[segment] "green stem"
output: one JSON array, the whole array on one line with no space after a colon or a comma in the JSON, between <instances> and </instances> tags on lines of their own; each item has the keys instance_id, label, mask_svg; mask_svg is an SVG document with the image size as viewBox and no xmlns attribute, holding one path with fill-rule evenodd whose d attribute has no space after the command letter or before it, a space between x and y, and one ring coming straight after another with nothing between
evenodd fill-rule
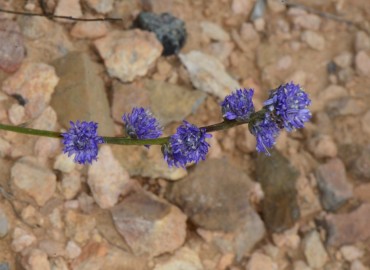
<instances>
[{"instance_id":1,"label":"green stem","mask_svg":"<svg viewBox=\"0 0 370 270\"><path fill-rule=\"evenodd\" d=\"M155 139L133 139L125 137L109 137L103 136L104 142L108 144L127 145L162 145L168 142L170 137L163 137ZM31 135L41 136L55 138L63 138L62 133L58 132L36 129L29 128L20 126L14 126L10 125L0 124L0 130L12 131L13 132ZM262 118L266 110L263 109L259 111L252 114L248 121L240 122L233 120L226 120L222 122L215 124L207 126L201 128L205 128L207 132L212 132L224 130L240 125L255 121Z\"/></svg>"},{"instance_id":2,"label":"green stem","mask_svg":"<svg viewBox=\"0 0 370 270\"><path fill-rule=\"evenodd\" d=\"M57 138L62 138L62 136L60 132L49 131L37 129L28 128L20 126L14 126L10 125L0 124L0 129L14 132L19 133L32 135L48 137Z\"/></svg>"}]
</instances>

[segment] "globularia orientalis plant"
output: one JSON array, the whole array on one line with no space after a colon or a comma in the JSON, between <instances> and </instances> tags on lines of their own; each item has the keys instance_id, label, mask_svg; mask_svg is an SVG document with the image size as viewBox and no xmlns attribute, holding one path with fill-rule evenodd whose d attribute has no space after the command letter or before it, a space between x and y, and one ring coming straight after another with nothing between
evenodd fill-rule
<instances>
[{"instance_id":1,"label":"globularia orientalis plant","mask_svg":"<svg viewBox=\"0 0 370 270\"><path fill-rule=\"evenodd\" d=\"M203 127L198 127L186 121L179 126L175 134L167 137L162 137L162 128L157 120L150 111L143 108L134 108L131 113L124 114L122 118L127 136L123 137L102 137L97 134L98 123L82 121L70 122L71 127L64 133L0 124L0 129L21 133L62 139L64 147L63 151L70 156L74 155L74 162L81 164L92 163L93 160L97 160L98 152L98 145L104 143L126 145L143 145L147 147L151 145L161 145L164 158L169 166L184 167L188 164L195 163L205 159L210 146L206 140L212 136L210 132L223 130L247 123L249 130L256 138L257 143L256 150L270 155L268 149L273 147L281 129L286 129L289 133L299 128L303 128L305 123L312 117L308 107L311 101L301 86L292 82L280 86L270 92L269 98L263 104L263 108L256 112L252 100L254 89L240 89L227 96L220 104L223 118L223 122Z\"/></svg>"}]
</instances>

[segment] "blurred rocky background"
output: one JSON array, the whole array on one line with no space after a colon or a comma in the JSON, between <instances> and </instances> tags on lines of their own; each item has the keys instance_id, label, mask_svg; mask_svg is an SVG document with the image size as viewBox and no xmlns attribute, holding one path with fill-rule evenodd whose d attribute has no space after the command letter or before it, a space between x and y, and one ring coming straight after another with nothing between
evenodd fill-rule
<instances>
[{"instance_id":1,"label":"blurred rocky background","mask_svg":"<svg viewBox=\"0 0 370 270\"><path fill-rule=\"evenodd\" d=\"M100 135L118 136L123 134L121 115L136 106L149 107L164 126L166 135L171 134L183 119L199 126L221 122L219 102L228 94L240 87L255 88L255 105L260 108L270 89L292 80L302 85L312 98L313 119L304 129L290 134L282 133L271 157L256 154L254 137L242 126L214 134L207 160L186 170L167 167L158 146L144 147L102 145L99 154L99 161L90 166L79 166L61 152L61 142L55 139L29 136L0 131L0 269L55 270L115 269L126 270L314 270L370 270L370 2L366 0L297 0L293 1L265 0L10 0L0 2L0 9L93 19L106 17L120 19L116 21L81 21L0 13L0 122L56 131L65 131L70 120L98 121Z\"/></svg>"}]
</instances>

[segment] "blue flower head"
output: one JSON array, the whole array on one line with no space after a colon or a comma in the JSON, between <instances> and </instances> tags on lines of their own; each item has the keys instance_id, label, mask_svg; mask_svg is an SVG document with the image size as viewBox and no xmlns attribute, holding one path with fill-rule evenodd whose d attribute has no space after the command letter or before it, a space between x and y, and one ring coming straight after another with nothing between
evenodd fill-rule
<instances>
[{"instance_id":1,"label":"blue flower head","mask_svg":"<svg viewBox=\"0 0 370 270\"><path fill-rule=\"evenodd\" d=\"M128 113L123 115L122 117L127 135L131 138L136 139L156 139L162 135L162 129L159 123L149 110L145 110L144 108L138 108L134 107L131 114Z\"/></svg>"},{"instance_id":2,"label":"blue flower head","mask_svg":"<svg viewBox=\"0 0 370 270\"><path fill-rule=\"evenodd\" d=\"M258 119L249 123L249 129L252 135L253 134L256 138L257 143L256 150L259 152L264 152L265 154L270 156L270 154L268 150L268 148L272 148L275 144L276 142L276 138L279 134L280 129L278 125L272 118L269 113L266 113L263 118L264 119Z\"/></svg>"},{"instance_id":3,"label":"blue flower head","mask_svg":"<svg viewBox=\"0 0 370 270\"><path fill-rule=\"evenodd\" d=\"M98 148L98 144L104 143L103 138L97 135L98 124L94 122L82 122L78 121L75 123L70 121L71 128L66 132L62 133L63 139L62 141L64 145L63 152L68 154L68 156L74 155L74 162L81 164L89 163L91 164L93 160L97 160Z\"/></svg>"},{"instance_id":4,"label":"blue flower head","mask_svg":"<svg viewBox=\"0 0 370 270\"><path fill-rule=\"evenodd\" d=\"M254 93L254 89L239 89L227 96L226 96L224 100L221 104L223 117L228 120L244 121L248 120L251 114L255 111L252 99Z\"/></svg>"},{"instance_id":5,"label":"blue flower head","mask_svg":"<svg viewBox=\"0 0 370 270\"><path fill-rule=\"evenodd\" d=\"M197 163L201 160L205 160L206 154L208 153L208 149L210 145L205 140L212 137L212 135L206 132L205 128L199 128L191 124L186 121L183 121L183 124L177 128L177 132L170 137L169 144L163 146L162 149L164 156L164 158L170 167L174 166L179 167L185 167L186 164L193 162Z\"/></svg>"},{"instance_id":6,"label":"blue flower head","mask_svg":"<svg viewBox=\"0 0 370 270\"><path fill-rule=\"evenodd\" d=\"M312 115L310 111L307 107L312 103L308 96L300 86L292 82L280 86L276 89L272 91L270 95L268 100L264 102L264 105L269 111L273 113L274 118L278 121L280 126L285 128L289 133L295 129L304 127L304 122L308 122Z\"/></svg>"}]
</instances>

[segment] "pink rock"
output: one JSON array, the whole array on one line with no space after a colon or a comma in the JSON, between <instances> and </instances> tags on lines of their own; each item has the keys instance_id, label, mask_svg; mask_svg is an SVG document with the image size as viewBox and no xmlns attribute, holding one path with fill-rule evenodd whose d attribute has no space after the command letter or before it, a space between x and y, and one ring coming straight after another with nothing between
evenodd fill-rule
<instances>
[{"instance_id":1,"label":"pink rock","mask_svg":"<svg viewBox=\"0 0 370 270\"><path fill-rule=\"evenodd\" d=\"M89 7L93 8L96 12L101 13L106 13L110 12L113 8L113 6L114 0L88 0L86 1L89 6Z\"/></svg>"},{"instance_id":2,"label":"pink rock","mask_svg":"<svg viewBox=\"0 0 370 270\"><path fill-rule=\"evenodd\" d=\"M168 259L163 262L158 263L155 267L154 270L167 270L178 269L195 270L199 270L203 269L203 267L198 254L197 254L195 250L191 249L188 247L182 247L182 248L178 250ZM224 268L219 268L222 269L226 269Z\"/></svg>"},{"instance_id":3,"label":"pink rock","mask_svg":"<svg viewBox=\"0 0 370 270\"><path fill-rule=\"evenodd\" d=\"M312 14L304 14L306 15L299 16L295 16L293 20L294 24L299 27L310 30L319 30L320 24L321 24L321 20L319 16Z\"/></svg>"},{"instance_id":4,"label":"pink rock","mask_svg":"<svg viewBox=\"0 0 370 270\"><path fill-rule=\"evenodd\" d=\"M82 17L82 13L81 6L79 2L79 0L59 0L55 10L54 15L61 16L67 16L71 17L78 18ZM72 23L75 21L69 20L63 20L63 22L67 22Z\"/></svg>"},{"instance_id":5,"label":"pink rock","mask_svg":"<svg viewBox=\"0 0 370 270\"><path fill-rule=\"evenodd\" d=\"M27 117L32 118L38 117L48 105L55 86L57 85L59 79L56 75L53 67L43 63L25 63L16 73L3 82L3 91L10 95L15 94L21 95L27 102L25 108Z\"/></svg>"},{"instance_id":6,"label":"pink rock","mask_svg":"<svg viewBox=\"0 0 370 270\"><path fill-rule=\"evenodd\" d=\"M336 157L338 152L338 150L333 138L328 135L320 135L313 137L309 142L309 146L310 150L314 153L315 157L319 158L332 157Z\"/></svg>"},{"instance_id":7,"label":"pink rock","mask_svg":"<svg viewBox=\"0 0 370 270\"><path fill-rule=\"evenodd\" d=\"M322 51L325 47L325 40L323 36L318 33L313 31L308 30L304 32L303 32L301 36L302 41L303 41L308 44L307 45L313 49L320 51Z\"/></svg>"},{"instance_id":8,"label":"pink rock","mask_svg":"<svg viewBox=\"0 0 370 270\"><path fill-rule=\"evenodd\" d=\"M329 245L338 247L347 244L353 244L362 241L366 241L370 236L370 231L368 226L370 223L370 204L365 203L352 212L343 214L331 214L326 217L326 222L328 230L328 243Z\"/></svg>"},{"instance_id":9,"label":"pink rock","mask_svg":"<svg viewBox=\"0 0 370 270\"><path fill-rule=\"evenodd\" d=\"M258 252L254 252L256 253L253 253L246 267L246 270L277 270L278 268L277 264L268 256L264 254Z\"/></svg>"},{"instance_id":10,"label":"pink rock","mask_svg":"<svg viewBox=\"0 0 370 270\"><path fill-rule=\"evenodd\" d=\"M141 255L156 256L168 252L172 252L181 246L185 240L186 232L186 216L176 207L170 204L150 193L141 191L127 197L119 204L112 209L112 214L115 225L118 231L124 238L135 255Z\"/></svg>"},{"instance_id":11,"label":"pink rock","mask_svg":"<svg viewBox=\"0 0 370 270\"><path fill-rule=\"evenodd\" d=\"M353 187L351 183L347 181L346 172L343 162L339 159L331 159L330 161L318 167L316 173L317 180L318 186L321 192L321 201L324 208L329 211L333 211L337 209L353 196Z\"/></svg>"},{"instance_id":12,"label":"pink rock","mask_svg":"<svg viewBox=\"0 0 370 270\"><path fill-rule=\"evenodd\" d=\"M153 33L139 30L121 31L116 30L111 32L106 36L95 41L94 43L104 61L105 65L110 76L118 78L124 82L128 82L133 81L135 77L145 75L151 66L160 55L161 55L163 48L161 44L157 39Z\"/></svg>"},{"instance_id":13,"label":"pink rock","mask_svg":"<svg viewBox=\"0 0 370 270\"><path fill-rule=\"evenodd\" d=\"M62 180L60 188L62 193L66 199L72 199L77 195L81 188L81 179L80 173L79 173L75 171L74 172L66 174L64 174ZM71 160L70 158L67 159Z\"/></svg>"},{"instance_id":14,"label":"pink rock","mask_svg":"<svg viewBox=\"0 0 370 270\"><path fill-rule=\"evenodd\" d=\"M33 198L37 204L41 206L45 204L54 194L56 187L56 177L54 173L46 167L40 165L36 158L29 156L19 159L11 169L11 181L13 189Z\"/></svg>"},{"instance_id":15,"label":"pink rock","mask_svg":"<svg viewBox=\"0 0 370 270\"><path fill-rule=\"evenodd\" d=\"M253 2L248 0L233 0L231 5L231 9L234 14L241 14L248 15L251 11L253 7Z\"/></svg>"},{"instance_id":16,"label":"pink rock","mask_svg":"<svg viewBox=\"0 0 370 270\"><path fill-rule=\"evenodd\" d=\"M74 37L78 38L82 38L93 39L100 38L106 35L108 31L108 26L106 22L98 21L94 21L90 22L77 22L72 29L70 33Z\"/></svg>"},{"instance_id":17,"label":"pink rock","mask_svg":"<svg viewBox=\"0 0 370 270\"><path fill-rule=\"evenodd\" d=\"M25 258L26 259L22 261L22 265L26 268L24 269L37 270L50 270L50 263L49 263L47 254L43 251L39 249L32 249L32 250L28 252Z\"/></svg>"},{"instance_id":18,"label":"pink rock","mask_svg":"<svg viewBox=\"0 0 370 270\"><path fill-rule=\"evenodd\" d=\"M0 69L1 69L7 72L13 72L17 70L21 65L25 55L25 49L22 36L19 27L16 22L8 20L0 20Z\"/></svg>"},{"instance_id":19,"label":"pink rock","mask_svg":"<svg viewBox=\"0 0 370 270\"><path fill-rule=\"evenodd\" d=\"M128 173L123 168L113 155L111 148L107 145L102 145L99 151L99 161L94 163L89 167L88 174L88 184L90 188L94 198L98 205L102 208L110 208L116 204L120 195L125 195L131 190L133 186L133 182L130 178Z\"/></svg>"},{"instance_id":20,"label":"pink rock","mask_svg":"<svg viewBox=\"0 0 370 270\"><path fill-rule=\"evenodd\" d=\"M357 73L361 76L370 76L370 57L365 51L361 51L356 54L355 61L356 69Z\"/></svg>"},{"instance_id":21,"label":"pink rock","mask_svg":"<svg viewBox=\"0 0 370 270\"><path fill-rule=\"evenodd\" d=\"M31 233L30 233L23 229L19 227L16 227L14 230L12 238L13 238L13 240L11 244L12 249L16 252L19 252L36 242L36 237Z\"/></svg>"},{"instance_id":22,"label":"pink rock","mask_svg":"<svg viewBox=\"0 0 370 270\"><path fill-rule=\"evenodd\" d=\"M9 108L8 113L9 119L12 124L14 125L18 125L24 122L25 112L25 108L22 106L18 104L14 104Z\"/></svg>"}]
</instances>

